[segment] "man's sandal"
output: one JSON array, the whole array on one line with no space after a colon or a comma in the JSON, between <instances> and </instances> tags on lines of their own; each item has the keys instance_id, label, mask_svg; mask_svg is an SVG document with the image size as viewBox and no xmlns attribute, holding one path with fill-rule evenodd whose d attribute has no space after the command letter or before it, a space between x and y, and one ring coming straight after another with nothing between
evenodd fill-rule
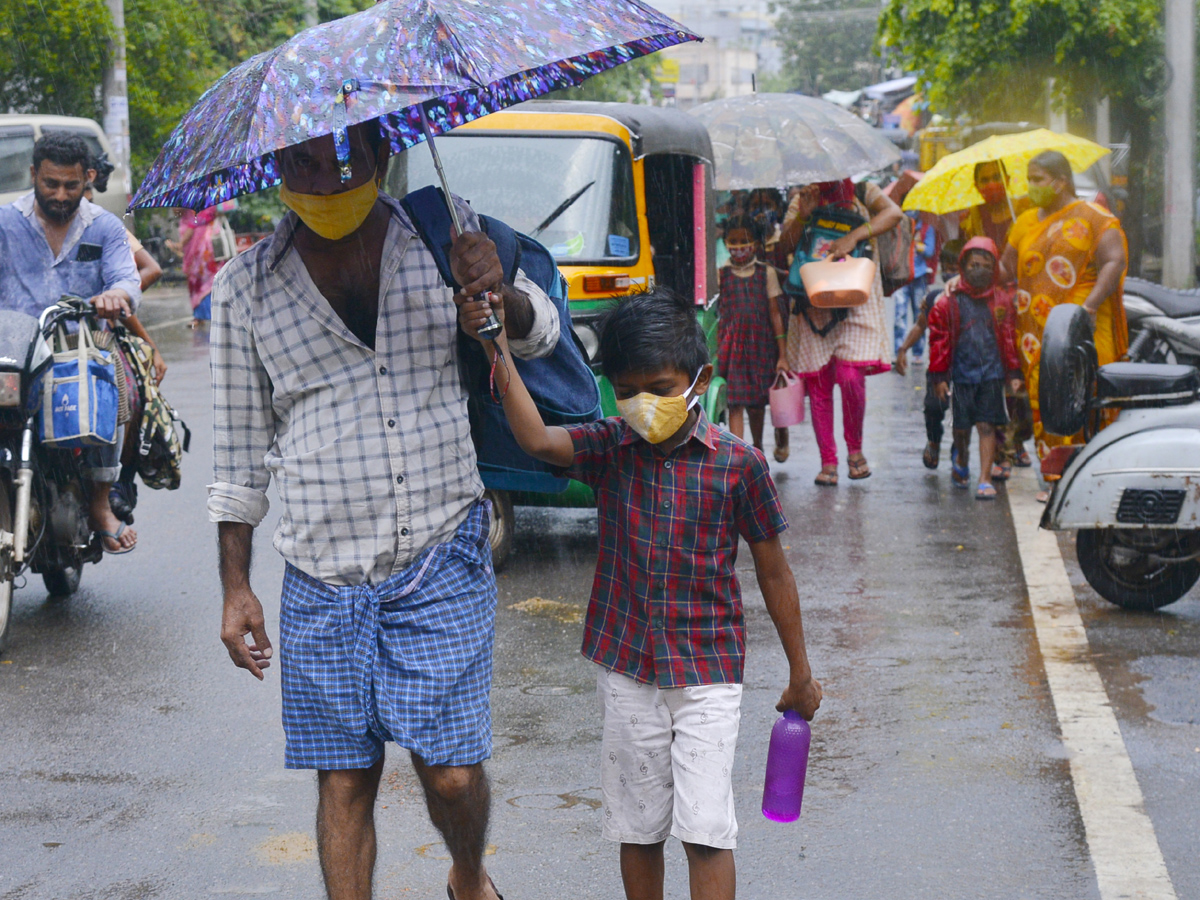
<instances>
[{"instance_id":1,"label":"man's sandal","mask_svg":"<svg viewBox=\"0 0 1200 900\"><path fill-rule=\"evenodd\" d=\"M1028 468L1032 466L1032 460L1028 452L1022 447L1015 455L1014 461L1016 466L1022 468Z\"/></svg>"},{"instance_id":2,"label":"man's sandal","mask_svg":"<svg viewBox=\"0 0 1200 900\"><path fill-rule=\"evenodd\" d=\"M818 486L831 487L837 486L838 482L838 476L836 466L827 466L822 468L820 472L813 482Z\"/></svg>"},{"instance_id":3,"label":"man's sandal","mask_svg":"<svg viewBox=\"0 0 1200 900\"><path fill-rule=\"evenodd\" d=\"M123 555L131 552L136 549L137 544L123 549L120 544L120 538L128 526L123 521L115 532L111 532L98 529L94 532L102 538L102 543L103 552L110 555ZM105 537L116 542L118 549L114 550L110 550L103 540Z\"/></svg>"},{"instance_id":4,"label":"man's sandal","mask_svg":"<svg viewBox=\"0 0 1200 900\"><path fill-rule=\"evenodd\" d=\"M500 894L490 876L489 877L489 882L498 899L499 900L504 900L503 895ZM457 900L449 883L446 886L449 900Z\"/></svg>"},{"instance_id":5,"label":"man's sandal","mask_svg":"<svg viewBox=\"0 0 1200 900\"><path fill-rule=\"evenodd\" d=\"M923 464L927 469L934 470L938 469L940 454L940 445L928 442L923 453L922 458Z\"/></svg>"},{"instance_id":6,"label":"man's sandal","mask_svg":"<svg viewBox=\"0 0 1200 900\"><path fill-rule=\"evenodd\" d=\"M997 497L997 492L995 488L991 483L983 482L978 485L976 495L976 500L993 500Z\"/></svg>"},{"instance_id":7,"label":"man's sandal","mask_svg":"<svg viewBox=\"0 0 1200 900\"><path fill-rule=\"evenodd\" d=\"M956 487L965 489L969 487L970 477L969 466L960 466L958 463L958 455L956 447L951 447L951 470L952 482Z\"/></svg>"},{"instance_id":8,"label":"man's sandal","mask_svg":"<svg viewBox=\"0 0 1200 900\"><path fill-rule=\"evenodd\" d=\"M1012 465L1006 462L993 465L991 472L992 481L1005 481L1010 478L1012 470Z\"/></svg>"},{"instance_id":9,"label":"man's sandal","mask_svg":"<svg viewBox=\"0 0 1200 900\"><path fill-rule=\"evenodd\" d=\"M865 456L858 454L856 459L852 457L848 459L849 473L850 480L861 480L870 477L872 473Z\"/></svg>"}]
</instances>

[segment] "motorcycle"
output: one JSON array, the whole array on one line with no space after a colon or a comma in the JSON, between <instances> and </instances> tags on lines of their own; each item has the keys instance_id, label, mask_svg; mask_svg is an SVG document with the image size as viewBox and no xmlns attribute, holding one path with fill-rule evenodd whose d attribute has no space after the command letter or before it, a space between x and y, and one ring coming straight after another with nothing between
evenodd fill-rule
<instances>
[{"instance_id":1,"label":"motorcycle","mask_svg":"<svg viewBox=\"0 0 1200 900\"><path fill-rule=\"evenodd\" d=\"M0 649L7 635L16 580L27 572L40 574L50 596L66 597L78 590L83 564L98 561L104 556L101 538L90 529L88 516L90 487L82 475L82 451L75 449L50 449L38 443L35 422L38 380L54 360L49 339L61 325L72 321L91 328L95 314L89 302L76 298L66 298L45 310L39 319L16 311L0 310Z\"/></svg>"},{"instance_id":2,"label":"motorcycle","mask_svg":"<svg viewBox=\"0 0 1200 900\"><path fill-rule=\"evenodd\" d=\"M1131 336L1128 354L1130 360L1155 363L1175 362L1190 365L1200 365L1200 290L1176 290L1135 278L1126 278L1124 290L1124 303Z\"/></svg>"},{"instance_id":3,"label":"motorcycle","mask_svg":"<svg viewBox=\"0 0 1200 900\"><path fill-rule=\"evenodd\" d=\"M1043 462L1043 473L1055 481L1040 526L1053 531L1075 530L1078 562L1086 580L1106 600L1129 610L1154 610L1179 600L1200 580L1200 371L1192 365L1120 362L1097 367L1090 317L1080 306L1062 305L1051 311L1044 329L1039 367L1040 403L1043 425L1052 434L1068 435L1084 432L1085 444L1054 448ZM1101 419L1115 410L1117 418L1101 429Z\"/></svg>"}]
</instances>

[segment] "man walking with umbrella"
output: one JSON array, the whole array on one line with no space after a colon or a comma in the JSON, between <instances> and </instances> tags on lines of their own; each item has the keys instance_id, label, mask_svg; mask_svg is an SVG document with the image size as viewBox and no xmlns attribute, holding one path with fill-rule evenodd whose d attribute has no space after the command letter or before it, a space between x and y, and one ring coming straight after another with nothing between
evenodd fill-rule
<instances>
[{"instance_id":1,"label":"man walking with umbrella","mask_svg":"<svg viewBox=\"0 0 1200 900\"><path fill-rule=\"evenodd\" d=\"M476 464L456 358L456 310L433 257L399 203L378 192L390 152L375 122L349 129L351 175L345 181L331 135L280 150L281 200L292 209L271 238L229 263L213 287L212 367L215 399L215 478L209 492L209 516L218 523L224 610L221 636L234 662L261 680L274 652L249 578L252 534L267 512L266 488L273 477L284 510L274 544L288 562L281 604L282 693L287 767L318 770L317 838L326 889L331 900L369 899L375 854L374 809L387 740L408 748L425 793L428 811L453 857L447 889L452 900L493 900L497 895L482 863L491 796L481 764L491 750L489 698L496 594L488 544L488 513ZM502 291L512 352L525 358L550 353L559 332L556 309L543 292L518 273L519 290L506 285L494 244L481 233L471 208L456 200L467 233L457 235L449 257L465 295Z\"/></svg>"}]
</instances>

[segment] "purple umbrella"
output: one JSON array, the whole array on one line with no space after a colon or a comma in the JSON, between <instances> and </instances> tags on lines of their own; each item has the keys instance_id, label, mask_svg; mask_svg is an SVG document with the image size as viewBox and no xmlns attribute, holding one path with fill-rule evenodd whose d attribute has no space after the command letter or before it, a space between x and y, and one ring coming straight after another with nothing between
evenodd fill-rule
<instances>
[{"instance_id":1,"label":"purple umbrella","mask_svg":"<svg viewBox=\"0 0 1200 900\"><path fill-rule=\"evenodd\" d=\"M220 78L198 101L171 134L134 197L130 209L158 207L205 208L239 195L280 184L274 151L331 133L348 179L347 126L376 119L395 153L492 112L558 89L574 86L612 67L672 45L700 39L640 0L384 0L366 11L304 31L281 46L247 60Z\"/></svg>"}]
</instances>

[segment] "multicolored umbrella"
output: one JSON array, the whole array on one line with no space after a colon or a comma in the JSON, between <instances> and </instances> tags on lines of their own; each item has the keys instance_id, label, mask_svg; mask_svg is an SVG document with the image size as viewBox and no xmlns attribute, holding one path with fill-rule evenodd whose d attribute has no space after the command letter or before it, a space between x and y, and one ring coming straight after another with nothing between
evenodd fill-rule
<instances>
[{"instance_id":1,"label":"multicolored umbrella","mask_svg":"<svg viewBox=\"0 0 1200 900\"><path fill-rule=\"evenodd\" d=\"M664 48L699 38L640 0L382 0L369 10L306 30L280 46L250 59L225 74L206 92L173 131L133 199L131 208L172 207L203 209L235 196L280 184L275 151L332 133L344 166L349 161L345 128L377 118L395 153L482 116L560 88L571 87L610 68Z\"/></svg>"},{"instance_id":2,"label":"multicolored umbrella","mask_svg":"<svg viewBox=\"0 0 1200 900\"><path fill-rule=\"evenodd\" d=\"M795 185L862 177L898 162L902 155L887 138L860 118L828 101L803 95L763 93L718 100L700 105L689 111L704 123L711 137L715 159L715 188L723 190L747 190L772 187L783 189Z\"/></svg>"},{"instance_id":3,"label":"multicolored umbrella","mask_svg":"<svg viewBox=\"0 0 1200 900\"><path fill-rule=\"evenodd\" d=\"M1000 162L1007 178L1009 198L1027 193L1027 165L1034 157L1048 149L1063 153L1075 171L1082 172L1111 151L1089 140L1068 134L1059 134L1042 128L1031 131L990 137L961 151L944 156L904 198L903 208L941 214L967 209L983 203L984 199L975 186L974 174L977 163Z\"/></svg>"}]
</instances>

